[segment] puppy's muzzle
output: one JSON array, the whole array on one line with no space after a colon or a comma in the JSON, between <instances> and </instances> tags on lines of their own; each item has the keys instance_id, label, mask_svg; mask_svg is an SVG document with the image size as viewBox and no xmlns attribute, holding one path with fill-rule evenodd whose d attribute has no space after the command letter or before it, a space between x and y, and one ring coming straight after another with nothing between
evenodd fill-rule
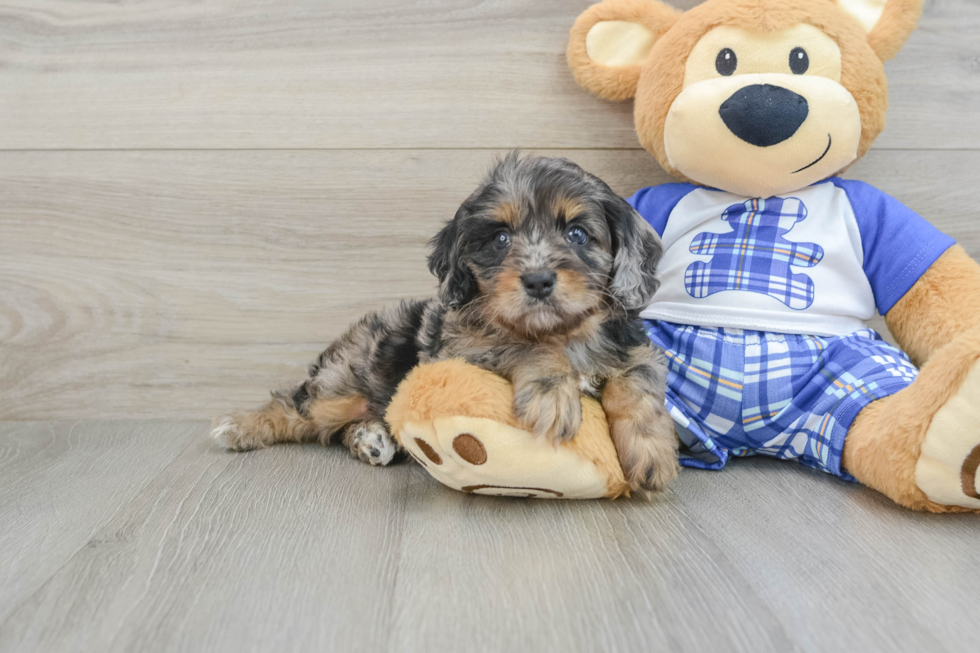
<instances>
[{"instance_id":1,"label":"puppy's muzzle","mask_svg":"<svg viewBox=\"0 0 980 653\"><path fill-rule=\"evenodd\" d=\"M545 272L540 271L521 274L521 280L526 293L531 297L537 299L543 299L551 295L556 284L557 276L555 272Z\"/></svg>"}]
</instances>

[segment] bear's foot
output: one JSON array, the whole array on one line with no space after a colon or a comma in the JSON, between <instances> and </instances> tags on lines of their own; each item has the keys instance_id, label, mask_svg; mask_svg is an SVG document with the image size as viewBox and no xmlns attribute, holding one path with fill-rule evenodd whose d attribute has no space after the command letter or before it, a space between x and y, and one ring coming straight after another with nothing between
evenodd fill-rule
<instances>
[{"instance_id":1,"label":"bear's foot","mask_svg":"<svg viewBox=\"0 0 980 653\"><path fill-rule=\"evenodd\" d=\"M976 362L968 373L958 391L946 401L934 416L923 441L915 470L915 483L931 502L944 505L980 510L980 426L980 362Z\"/></svg>"},{"instance_id":2,"label":"bear's foot","mask_svg":"<svg viewBox=\"0 0 980 653\"><path fill-rule=\"evenodd\" d=\"M976 472L980 463L980 331L965 334L932 355L912 384L894 395L873 401L861 411L847 433L842 460L844 468L862 483L881 492L900 504L913 509L935 512L957 512L980 511L980 483Z\"/></svg>"},{"instance_id":3,"label":"bear's foot","mask_svg":"<svg viewBox=\"0 0 980 653\"><path fill-rule=\"evenodd\" d=\"M603 473L603 468L567 447L557 447L518 428L483 418L455 416L439 418L427 423L417 422L405 424L399 434L403 446L430 474L445 485L467 493L538 498L595 498L622 494L624 484L615 475Z\"/></svg>"}]
</instances>

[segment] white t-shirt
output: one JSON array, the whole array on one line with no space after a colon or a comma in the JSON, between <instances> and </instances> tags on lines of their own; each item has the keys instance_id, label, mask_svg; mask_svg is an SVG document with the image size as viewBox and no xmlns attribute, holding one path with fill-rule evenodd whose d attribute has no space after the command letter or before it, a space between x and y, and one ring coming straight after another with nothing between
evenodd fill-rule
<instances>
[{"instance_id":1,"label":"white t-shirt","mask_svg":"<svg viewBox=\"0 0 980 653\"><path fill-rule=\"evenodd\" d=\"M670 184L642 189L627 201L660 233L666 252L657 269L662 285L642 317L683 324L829 336L844 335L861 328L878 310L884 315L954 241L899 202L864 183L833 178L786 195L767 198L749 198L686 184Z\"/></svg>"}]
</instances>

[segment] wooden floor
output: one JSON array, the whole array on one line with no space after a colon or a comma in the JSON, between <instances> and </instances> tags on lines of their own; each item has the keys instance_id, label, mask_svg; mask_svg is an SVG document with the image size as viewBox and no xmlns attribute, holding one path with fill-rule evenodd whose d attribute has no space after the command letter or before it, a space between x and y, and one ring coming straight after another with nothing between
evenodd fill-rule
<instances>
[{"instance_id":1,"label":"wooden floor","mask_svg":"<svg viewBox=\"0 0 980 653\"><path fill-rule=\"evenodd\" d=\"M980 532L975 515L937 516L906 512L871 491L790 464L767 460L736 460L723 472L688 472L658 501L534 501L464 495L440 486L413 463L379 470L354 460L341 448L286 446L245 454L220 453L204 436L208 425L200 422L120 421L65 423L7 423L0 431L0 651L723 651L951 651L976 651L980 608Z\"/></svg>"},{"instance_id":2,"label":"wooden floor","mask_svg":"<svg viewBox=\"0 0 980 653\"><path fill-rule=\"evenodd\" d=\"M434 291L424 260L426 241L472 189L494 155L514 147L572 158L625 194L667 179L633 133L631 106L593 99L574 84L563 60L568 28L590 0L0 0L0 421L0 529L0 653L62 651L840 651L974 651L980 640L980 521L974 516L923 516L898 509L871 491L781 462L737 459L721 473L687 471L658 502L538 502L462 495L440 487L415 465L371 469L336 449L286 447L239 455L220 453L206 438L207 420L224 410L260 402L268 390L303 376L307 362L353 318L384 303ZM928 0L919 29L887 69L891 100L887 128L870 153L847 173L893 194L980 256L980 1Z\"/></svg>"}]
</instances>

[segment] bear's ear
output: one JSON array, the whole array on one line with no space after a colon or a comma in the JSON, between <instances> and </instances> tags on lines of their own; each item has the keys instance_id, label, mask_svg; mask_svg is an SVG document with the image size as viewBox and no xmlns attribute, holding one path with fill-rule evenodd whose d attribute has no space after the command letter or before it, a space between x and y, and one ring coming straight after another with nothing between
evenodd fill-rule
<instances>
[{"instance_id":1,"label":"bear's ear","mask_svg":"<svg viewBox=\"0 0 980 653\"><path fill-rule=\"evenodd\" d=\"M904 45L909 36L914 29L921 14L923 0L836 0L838 7L858 21L868 36L869 43L882 61L886 61L896 55Z\"/></svg>"},{"instance_id":2,"label":"bear's ear","mask_svg":"<svg viewBox=\"0 0 980 653\"><path fill-rule=\"evenodd\" d=\"M624 100L634 96L643 64L656 40L674 25L682 13L656 0L606 0L590 7L578 17L571 31L567 54L567 60L579 85L603 98L611 100Z\"/></svg>"}]
</instances>

